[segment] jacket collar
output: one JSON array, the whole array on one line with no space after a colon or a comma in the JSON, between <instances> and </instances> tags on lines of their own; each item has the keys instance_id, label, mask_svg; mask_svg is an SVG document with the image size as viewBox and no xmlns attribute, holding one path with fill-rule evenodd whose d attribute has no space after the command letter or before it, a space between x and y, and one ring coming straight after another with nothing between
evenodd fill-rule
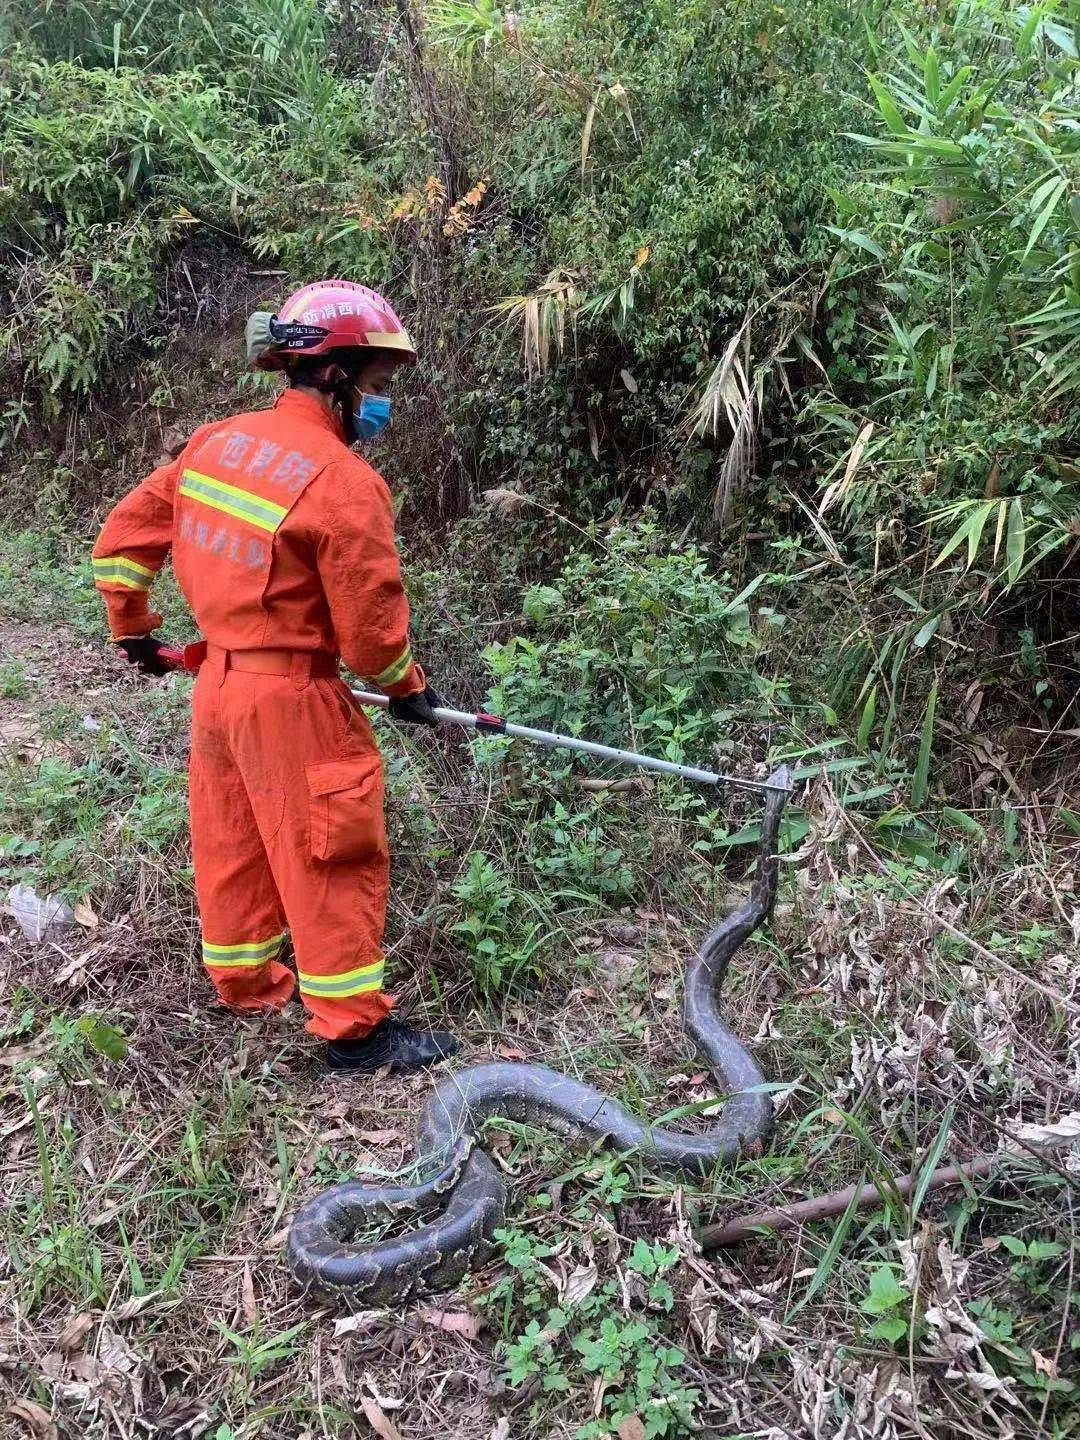
<instances>
[{"instance_id":1,"label":"jacket collar","mask_svg":"<svg viewBox=\"0 0 1080 1440\"><path fill-rule=\"evenodd\" d=\"M287 388L275 400L273 408L285 417L317 425L344 441L344 431L336 410L329 410L314 396L292 388Z\"/></svg>"}]
</instances>

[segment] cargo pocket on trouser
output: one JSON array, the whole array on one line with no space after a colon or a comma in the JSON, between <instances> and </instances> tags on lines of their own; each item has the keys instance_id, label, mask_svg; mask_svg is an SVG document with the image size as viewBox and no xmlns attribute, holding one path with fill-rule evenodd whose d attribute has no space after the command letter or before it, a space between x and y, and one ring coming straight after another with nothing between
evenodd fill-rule
<instances>
[{"instance_id":1,"label":"cargo pocket on trouser","mask_svg":"<svg viewBox=\"0 0 1080 1440\"><path fill-rule=\"evenodd\" d=\"M361 861L385 855L384 788L381 757L376 754L312 764L305 767L309 796L310 852L313 859L321 861Z\"/></svg>"}]
</instances>

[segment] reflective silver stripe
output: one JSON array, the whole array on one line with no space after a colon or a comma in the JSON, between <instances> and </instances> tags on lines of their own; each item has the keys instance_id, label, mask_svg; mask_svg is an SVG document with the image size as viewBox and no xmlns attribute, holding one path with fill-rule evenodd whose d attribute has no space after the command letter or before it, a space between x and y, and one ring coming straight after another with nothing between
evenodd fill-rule
<instances>
[{"instance_id":1,"label":"reflective silver stripe","mask_svg":"<svg viewBox=\"0 0 1080 1440\"><path fill-rule=\"evenodd\" d=\"M301 992L317 996L342 998L358 994L381 989L386 961L381 960L342 974L317 976L298 970Z\"/></svg>"},{"instance_id":2,"label":"reflective silver stripe","mask_svg":"<svg viewBox=\"0 0 1080 1440\"><path fill-rule=\"evenodd\" d=\"M274 957L280 948L284 935L280 933L263 941L247 941L229 945L218 945L203 941L202 950L204 964L209 967L258 967Z\"/></svg>"},{"instance_id":3,"label":"reflective silver stripe","mask_svg":"<svg viewBox=\"0 0 1080 1440\"><path fill-rule=\"evenodd\" d=\"M155 577L155 571L132 560L127 557L119 555L92 559L92 570L95 582L120 584L128 588L144 591L149 591Z\"/></svg>"},{"instance_id":4,"label":"reflective silver stripe","mask_svg":"<svg viewBox=\"0 0 1080 1440\"><path fill-rule=\"evenodd\" d=\"M247 491L192 470L184 470L179 489L180 494L247 522L270 533L274 533L288 512L287 508Z\"/></svg>"}]
</instances>

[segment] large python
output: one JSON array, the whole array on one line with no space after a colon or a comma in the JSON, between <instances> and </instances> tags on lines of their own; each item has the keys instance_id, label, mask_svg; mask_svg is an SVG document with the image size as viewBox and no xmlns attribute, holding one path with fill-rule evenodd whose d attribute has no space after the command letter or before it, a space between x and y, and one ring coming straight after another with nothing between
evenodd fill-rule
<instances>
[{"instance_id":1,"label":"large python","mask_svg":"<svg viewBox=\"0 0 1080 1440\"><path fill-rule=\"evenodd\" d=\"M493 1116L543 1126L574 1141L603 1144L678 1173L701 1177L769 1134L773 1109L758 1065L722 1020L716 998L732 956L769 913L778 883L777 836L790 778L783 766L770 777L755 873L748 897L712 931L689 962L685 975L684 1023L727 1096L714 1123L703 1133L688 1133L648 1125L593 1087L549 1068L523 1063L482 1063L453 1073L439 1083L420 1116L414 1170L429 1177L413 1186L351 1181L336 1185L304 1204L292 1222L287 1240L287 1258L296 1277L316 1291L341 1296L357 1307L401 1303L415 1296L450 1288L490 1252L494 1231L504 1222L505 1190L502 1175L476 1140L485 1121ZM355 1236L403 1213L415 1213L419 1222L406 1233L369 1241Z\"/></svg>"}]
</instances>

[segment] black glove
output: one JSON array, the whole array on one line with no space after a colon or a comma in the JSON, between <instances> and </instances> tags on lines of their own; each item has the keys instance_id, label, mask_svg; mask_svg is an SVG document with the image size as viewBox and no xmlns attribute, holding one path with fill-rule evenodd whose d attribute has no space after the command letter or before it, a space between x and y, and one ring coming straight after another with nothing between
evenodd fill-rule
<instances>
[{"instance_id":1,"label":"black glove","mask_svg":"<svg viewBox=\"0 0 1080 1440\"><path fill-rule=\"evenodd\" d=\"M389 712L394 719L400 722L433 726L439 724L432 710L442 706L444 702L432 686L427 685L424 691L401 697L390 697Z\"/></svg>"},{"instance_id":2,"label":"black glove","mask_svg":"<svg viewBox=\"0 0 1080 1440\"><path fill-rule=\"evenodd\" d=\"M168 646L151 634L143 636L126 638L116 642L117 648L124 653L129 663L135 665L141 672L149 675L160 676L167 674L176 668L174 659L165 659L160 652L164 651L170 656L174 654Z\"/></svg>"}]
</instances>

